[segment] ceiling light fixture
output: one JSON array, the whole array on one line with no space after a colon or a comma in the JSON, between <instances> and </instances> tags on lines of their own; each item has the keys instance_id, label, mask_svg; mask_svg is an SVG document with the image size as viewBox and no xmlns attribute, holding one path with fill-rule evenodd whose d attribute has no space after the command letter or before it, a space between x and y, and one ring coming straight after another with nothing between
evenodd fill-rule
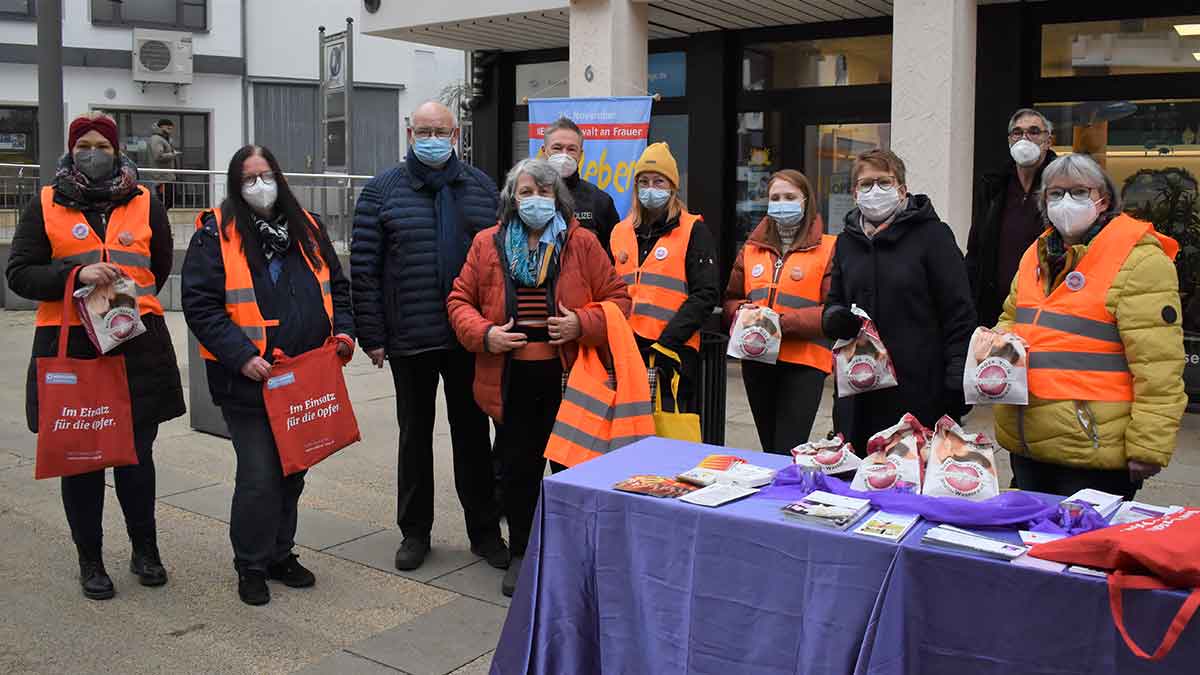
<instances>
[{"instance_id":1,"label":"ceiling light fixture","mask_svg":"<svg viewBox=\"0 0 1200 675\"><path fill-rule=\"evenodd\" d=\"M1173 26L1175 30L1180 36L1196 36L1200 35L1200 24L1177 24Z\"/></svg>"}]
</instances>

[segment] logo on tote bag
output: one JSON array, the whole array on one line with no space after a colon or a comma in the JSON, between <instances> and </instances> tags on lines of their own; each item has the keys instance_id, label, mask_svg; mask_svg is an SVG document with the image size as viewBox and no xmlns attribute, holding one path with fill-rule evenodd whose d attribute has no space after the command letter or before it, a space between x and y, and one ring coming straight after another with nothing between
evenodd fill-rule
<instances>
[{"instance_id":1,"label":"logo on tote bag","mask_svg":"<svg viewBox=\"0 0 1200 675\"><path fill-rule=\"evenodd\" d=\"M272 390L289 385L294 384L296 380L294 372L290 372L270 378L267 383L268 390Z\"/></svg>"},{"instance_id":2,"label":"logo on tote bag","mask_svg":"<svg viewBox=\"0 0 1200 675\"><path fill-rule=\"evenodd\" d=\"M77 377L74 373L57 373L51 372L45 374L45 380L46 384L59 384L74 385L78 384Z\"/></svg>"}]
</instances>

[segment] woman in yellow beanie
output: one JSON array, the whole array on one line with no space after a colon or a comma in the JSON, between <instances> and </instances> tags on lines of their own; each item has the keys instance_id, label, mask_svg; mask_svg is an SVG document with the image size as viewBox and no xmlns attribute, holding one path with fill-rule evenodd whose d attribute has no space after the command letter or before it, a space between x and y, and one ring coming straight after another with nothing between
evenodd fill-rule
<instances>
[{"instance_id":1,"label":"woman in yellow beanie","mask_svg":"<svg viewBox=\"0 0 1200 675\"><path fill-rule=\"evenodd\" d=\"M649 145L633 168L637 198L627 217L614 228L611 239L611 250L617 271L628 285L633 304L630 321L645 359L655 352L660 382L669 383L676 372L680 374L679 409L684 412L698 412L696 390L699 368L699 330L720 299L719 274L715 262L715 245L709 230L699 216L688 212L678 194L679 171L668 145L660 142Z\"/></svg>"}]
</instances>

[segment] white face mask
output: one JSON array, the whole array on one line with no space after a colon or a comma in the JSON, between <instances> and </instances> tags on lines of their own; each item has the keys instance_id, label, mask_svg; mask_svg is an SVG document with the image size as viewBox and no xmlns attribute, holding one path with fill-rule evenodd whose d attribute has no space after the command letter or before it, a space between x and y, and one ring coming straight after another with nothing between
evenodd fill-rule
<instances>
[{"instance_id":1,"label":"white face mask","mask_svg":"<svg viewBox=\"0 0 1200 675\"><path fill-rule=\"evenodd\" d=\"M276 183L273 181L266 181L260 176L252 186L243 188L242 193L243 197L251 207L259 211L268 211L273 208L277 198L278 190Z\"/></svg>"},{"instance_id":2,"label":"white face mask","mask_svg":"<svg viewBox=\"0 0 1200 675\"><path fill-rule=\"evenodd\" d=\"M898 187L886 190L876 184L866 193L857 193L857 204L862 214L869 223L881 223L891 216L901 201L900 193Z\"/></svg>"},{"instance_id":3,"label":"white face mask","mask_svg":"<svg viewBox=\"0 0 1200 675\"><path fill-rule=\"evenodd\" d=\"M558 153L548 157L547 161L556 169L561 177L566 178L574 174L578 167L578 161L572 156L565 153Z\"/></svg>"},{"instance_id":4,"label":"white face mask","mask_svg":"<svg viewBox=\"0 0 1200 675\"><path fill-rule=\"evenodd\" d=\"M1027 167L1035 165L1041 158L1041 151L1040 147L1027 139L1023 138L1010 146L1010 154L1018 166Z\"/></svg>"},{"instance_id":5,"label":"white face mask","mask_svg":"<svg viewBox=\"0 0 1200 675\"><path fill-rule=\"evenodd\" d=\"M1068 194L1056 202L1050 202L1047 206L1047 216L1055 228L1067 239L1075 239L1089 228L1095 221L1098 215L1098 206L1089 198L1077 199Z\"/></svg>"}]
</instances>

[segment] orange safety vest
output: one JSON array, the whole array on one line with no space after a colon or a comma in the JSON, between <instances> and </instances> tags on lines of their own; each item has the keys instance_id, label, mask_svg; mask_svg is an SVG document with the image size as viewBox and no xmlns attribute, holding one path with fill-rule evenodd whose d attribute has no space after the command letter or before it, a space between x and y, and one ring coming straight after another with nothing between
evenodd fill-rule
<instances>
[{"instance_id":1,"label":"orange safety vest","mask_svg":"<svg viewBox=\"0 0 1200 675\"><path fill-rule=\"evenodd\" d=\"M1047 296L1042 282L1036 242L1024 253L1017 275L1015 332L1029 344L1028 383L1030 392L1040 399L1125 402L1134 399L1133 382L1116 319L1105 306L1108 291L1133 248L1147 234L1154 234L1172 260L1178 251L1178 244L1172 239L1156 232L1152 224L1121 214L1103 228L1093 240L1075 269Z\"/></svg>"},{"instance_id":2,"label":"orange safety vest","mask_svg":"<svg viewBox=\"0 0 1200 675\"><path fill-rule=\"evenodd\" d=\"M633 302L629 323L635 333L648 340L657 340L687 298L688 294L685 259L693 227L700 217L684 211L680 216L678 226L658 239L656 247L639 266L639 248L632 215L616 225L611 236L611 247L614 257L616 270L626 283ZM685 344L698 352L700 344L699 330Z\"/></svg>"},{"instance_id":3,"label":"orange safety vest","mask_svg":"<svg viewBox=\"0 0 1200 675\"><path fill-rule=\"evenodd\" d=\"M744 291L749 302L761 306L768 307L780 313L792 310L818 307L822 304L821 291L822 281L835 247L836 236L823 235L818 246L807 250L790 252L779 258L775 252L752 241L746 243L743 254L744 270ZM824 337L812 341L783 338L778 361L809 366L830 374L833 365L832 342Z\"/></svg>"},{"instance_id":4,"label":"orange safety vest","mask_svg":"<svg viewBox=\"0 0 1200 675\"><path fill-rule=\"evenodd\" d=\"M615 389L608 383L608 374L598 349L581 344L577 358L571 369L553 429L544 453L546 458L570 467L655 434L655 426L646 369L632 331L620 309L613 302L602 302L601 306L605 315L608 339L607 346L612 356Z\"/></svg>"},{"instance_id":5,"label":"orange safety vest","mask_svg":"<svg viewBox=\"0 0 1200 675\"><path fill-rule=\"evenodd\" d=\"M152 233L149 220L150 194L146 188L138 186L138 195L128 202L113 209L107 220L105 240L101 240L88 223L82 212L55 203L53 199L53 187L42 187L40 196L45 231L50 242L52 260L80 267L105 261L119 267L136 285L139 314L163 315L163 309L156 296L157 290L156 281L151 268L151 243ZM62 320L62 300L39 302L35 320L37 326L59 326ZM81 325L77 316L71 325Z\"/></svg>"},{"instance_id":6,"label":"orange safety vest","mask_svg":"<svg viewBox=\"0 0 1200 675\"><path fill-rule=\"evenodd\" d=\"M236 227L228 228L227 236L222 230L222 218L220 209L213 209L222 255L225 275L225 287L226 309L230 317L255 346L260 356L265 356L267 344L267 328L278 326L278 320L268 320L263 317L257 301L251 272L242 248L241 236ZM333 307L329 269L329 263L323 264L319 270L305 257L310 269L320 284L324 308L332 327ZM216 357L201 344L200 355L207 360L216 361ZM196 228L202 229L206 211L197 215ZM305 211L306 215L315 227L320 227L312 215Z\"/></svg>"}]
</instances>

